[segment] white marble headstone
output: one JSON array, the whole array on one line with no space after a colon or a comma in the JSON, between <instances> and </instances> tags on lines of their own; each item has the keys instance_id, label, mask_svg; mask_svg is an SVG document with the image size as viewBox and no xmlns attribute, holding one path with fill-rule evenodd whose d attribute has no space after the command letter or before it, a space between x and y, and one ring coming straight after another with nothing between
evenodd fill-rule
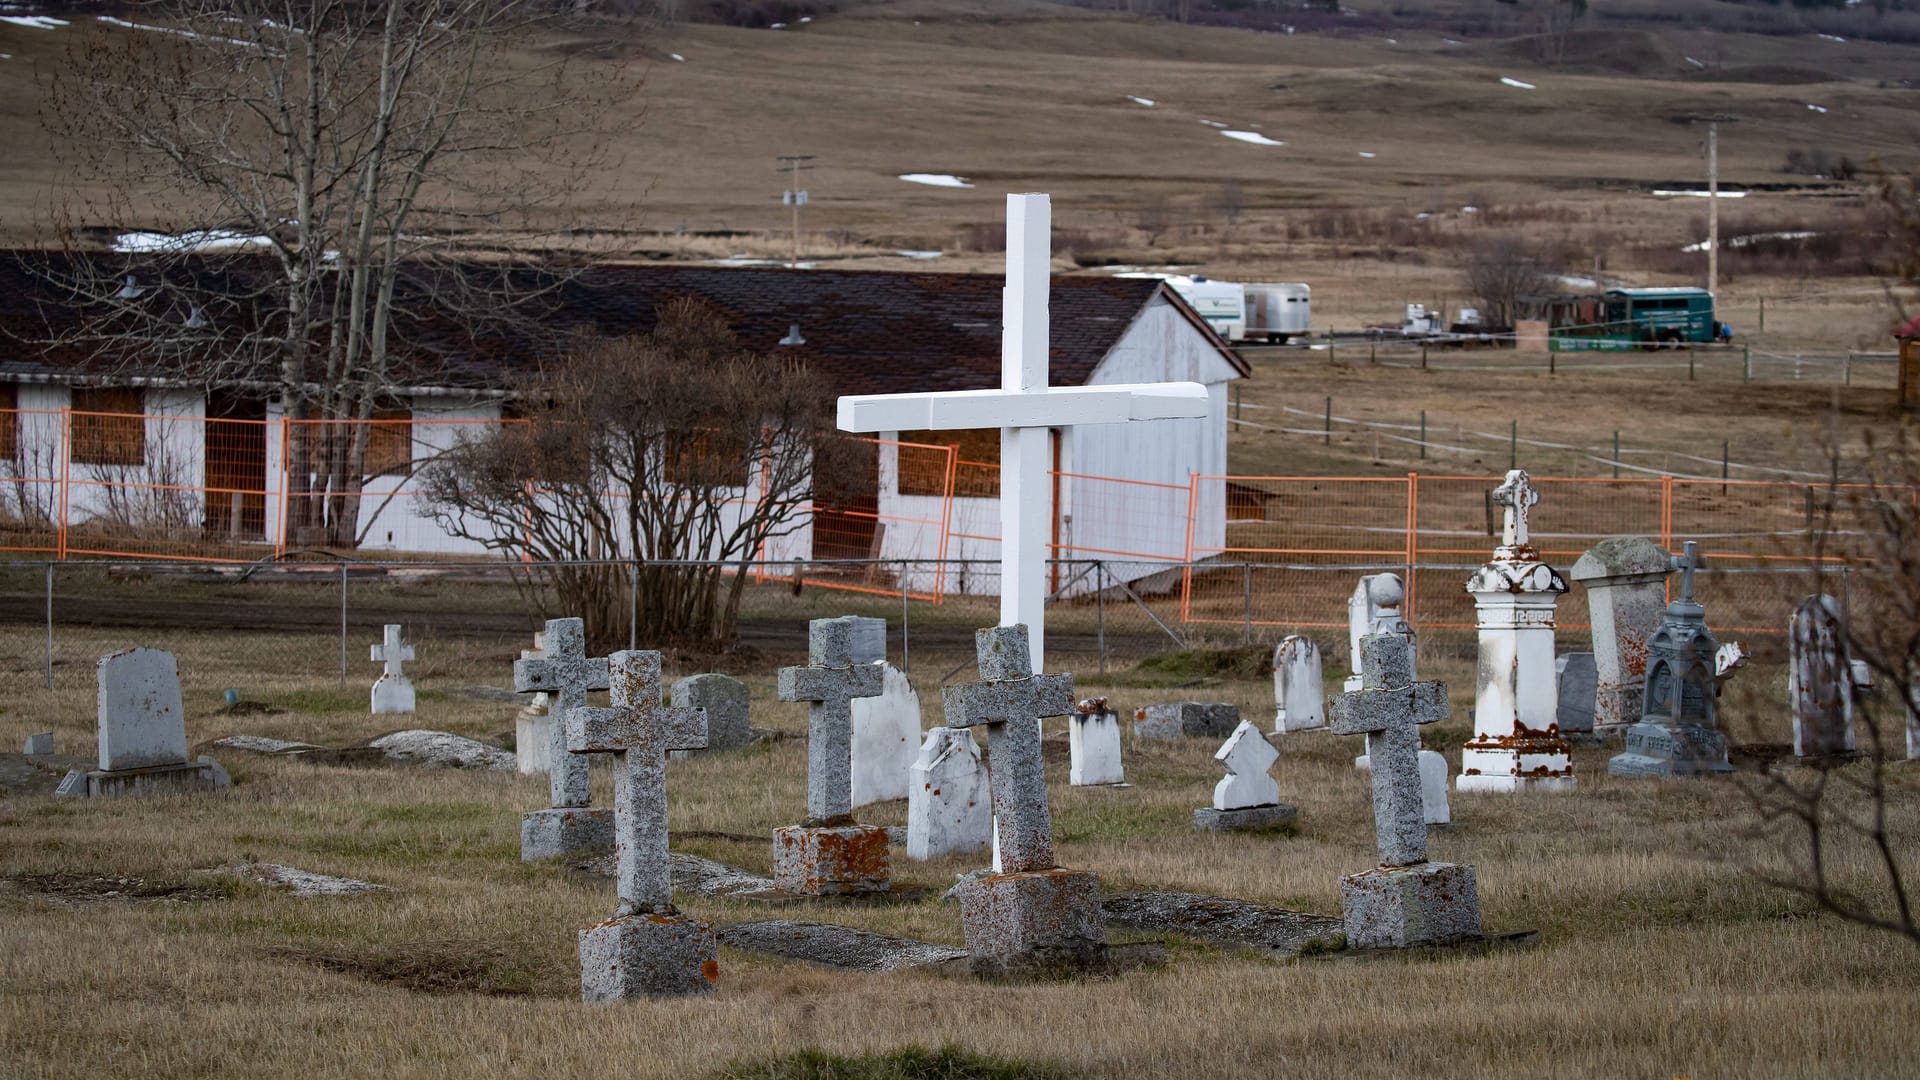
<instances>
[{"instance_id":1,"label":"white marble headstone","mask_svg":"<svg viewBox=\"0 0 1920 1080\"><path fill-rule=\"evenodd\" d=\"M176 660L172 653L142 647L102 656L97 665L98 707L98 763L101 770L119 770L186 763L188 747Z\"/></svg>"},{"instance_id":2,"label":"white marble headstone","mask_svg":"<svg viewBox=\"0 0 1920 1080\"><path fill-rule=\"evenodd\" d=\"M1069 720L1070 766L1070 785L1081 786L1114 785L1124 783L1119 716L1102 702L1095 708L1088 702L1086 711L1076 707Z\"/></svg>"},{"instance_id":3,"label":"white marble headstone","mask_svg":"<svg viewBox=\"0 0 1920 1080\"><path fill-rule=\"evenodd\" d=\"M931 730L909 772L911 789L908 795L907 857L917 861L953 854L973 852L992 844L994 838L989 775L974 736L969 730L938 726Z\"/></svg>"},{"instance_id":4,"label":"white marble headstone","mask_svg":"<svg viewBox=\"0 0 1920 1080\"><path fill-rule=\"evenodd\" d=\"M1276 649L1273 662L1276 703L1275 734L1324 728L1326 723L1324 712L1325 697L1321 654L1317 644L1304 636L1295 635L1285 638Z\"/></svg>"},{"instance_id":5,"label":"white marble headstone","mask_svg":"<svg viewBox=\"0 0 1920 1080\"><path fill-rule=\"evenodd\" d=\"M883 693L877 697L851 699L852 745L851 756L852 806L909 797L910 773L921 743L921 709L919 700L906 675L883 661Z\"/></svg>"},{"instance_id":6,"label":"white marble headstone","mask_svg":"<svg viewBox=\"0 0 1920 1080\"><path fill-rule=\"evenodd\" d=\"M1279 802L1279 786L1268 772L1280 756L1252 722L1243 720L1216 753L1215 758L1229 773L1216 784L1212 807L1217 810L1231 810L1274 805Z\"/></svg>"}]
</instances>

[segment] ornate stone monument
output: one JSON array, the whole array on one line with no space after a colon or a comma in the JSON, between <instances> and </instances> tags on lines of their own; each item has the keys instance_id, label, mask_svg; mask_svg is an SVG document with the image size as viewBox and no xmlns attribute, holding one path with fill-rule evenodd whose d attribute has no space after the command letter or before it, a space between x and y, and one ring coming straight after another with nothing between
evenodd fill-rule
<instances>
[{"instance_id":1,"label":"ornate stone monument","mask_svg":"<svg viewBox=\"0 0 1920 1080\"><path fill-rule=\"evenodd\" d=\"M668 753L702 748L706 742L706 720L700 709L661 707L661 655L657 652L620 651L611 656L611 707L570 707L561 712L569 751L575 754L606 753L614 757L618 911L612 919L579 932L582 996L588 1002L710 992L719 976L716 933L711 925L678 912L672 904L665 782ZM550 650L556 642L549 622Z\"/></svg>"},{"instance_id":2,"label":"ornate stone monument","mask_svg":"<svg viewBox=\"0 0 1920 1080\"><path fill-rule=\"evenodd\" d=\"M1069 721L1070 765L1070 784L1074 786L1109 786L1124 784L1124 771L1121 750L1120 723L1118 715L1108 707L1107 699L1102 697L1083 700L1076 704Z\"/></svg>"},{"instance_id":3,"label":"ornate stone monument","mask_svg":"<svg viewBox=\"0 0 1920 1080\"><path fill-rule=\"evenodd\" d=\"M583 621L577 617L548 620L541 655L519 659L514 665L514 691L524 694L546 693L550 698L547 760L550 795L550 808L528 812L522 819L522 858L527 861L608 848L614 843L614 811L592 808L588 758L569 752L568 711L588 706L588 691L609 689L609 659L587 657Z\"/></svg>"},{"instance_id":4,"label":"ornate stone monument","mask_svg":"<svg viewBox=\"0 0 1920 1080\"><path fill-rule=\"evenodd\" d=\"M941 726L929 730L919 756L910 769L911 784L908 796L906 857L918 861L985 850L992 845L993 829L989 776L976 741L970 731Z\"/></svg>"},{"instance_id":5,"label":"ornate stone monument","mask_svg":"<svg viewBox=\"0 0 1920 1080\"><path fill-rule=\"evenodd\" d=\"M1095 874L1059 868L1055 863L1040 741L1039 718L1065 715L1072 710L1072 676L1032 672L1026 626L978 630L976 636L980 683L943 688L944 723L953 728L987 726L991 793L997 827L999 871L957 885L964 935L973 971L991 977L1089 969L1100 965L1105 955L1104 925Z\"/></svg>"},{"instance_id":6,"label":"ornate stone monument","mask_svg":"<svg viewBox=\"0 0 1920 1080\"><path fill-rule=\"evenodd\" d=\"M778 888L789 893L813 895L883 892L889 887L888 835L883 827L859 825L852 817L851 760L852 728L851 699L874 696L883 692L883 669L872 663L854 663L855 624L851 618L812 620L809 625L809 666L780 668L778 675L778 697L784 701L809 701L807 819L800 825L776 829L773 835L774 878Z\"/></svg>"},{"instance_id":7,"label":"ornate stone monument","mask_svg":"<svg viewBox=\"0 0 1920 1080\"><path fill-rule=\"evenodd\" d=\"M166 651L134 648L102 656L97 665L98 770L70 770L55 791L57 795L95 798L215 789L230 785L228 774L213 758L202 756L190 762L176 659ZM44 753L52 753L52 735L44 736ZM30 741L28 753L36 752Z\"/></svg>"},{"instance_id":8,"label":"ornate stone monument","mask_svg":"<svg viewBox=\"0 0 1920 1080\"><path fill-rule=\"evenodd\" d=\"M403 662L415 660L415 651L412 645L402 643L402 624L385 624L382 643L370 646L370 660L383 663L383 672L370 689L371 712L375 714L400 713L410 714L416 712L416 697L414 687L403 671Z\"/></svg>"},{"instance_id":9,"label":"ornate stone monument","mask_svg":"<svg viewBox=\"0 0 1920 1080\"><path fill-rule=\"evenodd\" d=\"M1418 645L1416 631L1403 616L1404 586L1399 576L1393 572L1362 576L1349 600L1349 656L1354 672L1345 679L1344 690L1349 691L1359 690L1363 684L1363 668L1360 644L1363 637L1378 633L1400 634L1406 638L1417 660Z\"/></svg>"},{"instance_id":10,"label":"ornate stone monument","mask_svg":"<svg viewBox=\"0 0 1920 1080\"><path fill-rule=\"evenodd\" d=\"M1254 831L1278 828L1292 823L1297 816L1296 807L1279 803L1279 786L1268 773L1280 755L1251 721L1243 721L1216 753L1215 758L1228 772L1215 786L1212 806L1194 810L1194 827L1202 831Z\"/></svg>"},{"instance_id":11,"label":"ornate stone monument","mask_svg":"<svg viewBox=\"0 0 1920 1080\"><path fill-rule=\"evenodd\" d=\"M1447 691L1444 682L1414 682L1411 648L1399 635L1379 634L1362 640L1364 687L1334 700L1329 725L1336 734L1364 734L1370 737L1373 789L1380 867L1342 878L1342 908L1348 947L1359 949L1439 944L1481 936L1476 878L1471 865L1429 862L1420 771L1418 725L1435 722L1448 716Z\"/></svg>"},{"instance_id":12,"label":"ornate stone monument","mask_svg":"<svg viewBox=\"0 0 1920 1080\"><path fill-rule=\"evenodd\" d=\"M1298 635L1290 635L1276 647L1273 660L1276 713L1273 730L1276 734L1325 728L1324 704L1325 696L1321 652L1311 639Z\"/></svg>"},{"instance_id":13,"label":"ornate stone monument","mask_svg":"<svg viewBox=\"0 0 1920 1080\"><path fill-rule=\"evenodd\" d=\"M1640 718L1646 662L1646 641L1659 625L1666 598L1664 589L1672 568L1670 553L1644 537L1621 536L1603 540L1575 561L1567 576L1586 587L1590 612L1596 681L1592 710L1594 732L1603 735L1618 733Z\"/></svg>"},{"instance_id":14,"label":"ornate stone monument","mask_svg":"<svg viewBox=\"0 0 1920 1080\"><path fill-rule=\"evenodd\" d=\"M1625 751L1609 760L1609 774L1617 776L1688 776L1731 771L1724 735L1717 730L1717 646L1704 621L1704 608L1693 599L1694 575L1699 565L1695 541L1686 541L1684 558L1674 559L1672 564L1682 572L1682 595L1668 606L1661 625L1647 641L1647 665L1641 720L1627 730Z\"/></svg>"},{"instance_id":15,"label":"ornate stone monument","mask_svg":"<svg viewBox=\"0 0 1920 1080\"><path fill-rule=\"evenodd\" d=\"M1795 607L1789 625L1788 639L1789 653L1788 693L1792 714L1795 756L1826 759L1855 753L1855 676L1839 601L1829 595L1808 596Z\"/></svg>"},{"instance_id":16,"label":"ornate stone monument","mask_svg":"<svg viewBox=\"0 0 1920 1080\"><path fill-rule=\"evenodd\" d=\"M1529 543L1529 510L1540 500L1524 470L1511 470L1493 494L1494 503L1505 506L1504 537L1493 558L1469 579L1465 589L1474 597L1478 618L1478 665L1474 738L1463 746L1458 790L1510 791L1571 789L1574 781L1569 743L1560 736L1557 722L1558 700L1555 673L1554 617L1557 595L1568 590L1564 579L1542 560Z\"/></svg>"}]
</instances>

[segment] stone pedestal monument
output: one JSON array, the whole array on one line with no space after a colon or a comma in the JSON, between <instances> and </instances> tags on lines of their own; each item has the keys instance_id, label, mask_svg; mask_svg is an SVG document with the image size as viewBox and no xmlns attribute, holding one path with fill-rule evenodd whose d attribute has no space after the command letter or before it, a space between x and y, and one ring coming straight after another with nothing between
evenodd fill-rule
<instances>
[{"instance_id":1,"label":"stone pedestal monument","mask_svg":"<svg viewBox=\"0 0 1920 1080\"><path fill-rule=\"evenodd\" d=\"M1682 595L1667 607L1661 625L1647 641L1647 672L1644 686L1641 720L1627 730L1625 751L1609 760L1609 774L1617 776L1690 776L1731 771L1724 735L1717 730L1717 644L1705 624L1703 607L1693 600L1693 578L1698 567L1697 544L1687 541L1684 557L1671 563L1682 572Z\"/></svg>"},{"instance_id":2,"label":"stone pedestal monument","mask_svg":"<svg viewBox=\"0 0 1920 1080\"><path fill-rule=\"evenodd\" d=\"M1349 600L1349 658L1354 672L1345 679L1344 690L1349 691L1359 690L1363 684L1363 662L1360 645L1362 639L1370 634L1389 633L1403 635L1417 659L1417 638L1413 627L1403 616L1404 586L1398 574L1381 573L1362 576Z\"/></svg>"},{"instance_id":3,"label":"stone pedestal monument","mask_svg":"<svg viewBox=\"0 0 1920 1080\"><path fill-rule=\"evenodd\" d=\"M661 654L623 651L611 656L611 707L571 707L560 714L572 754L605 753L614 757L618 910L612 919L579 932L582 996L588 1002L710 992L718 978L717 938L712 925L678 912L672 905L665 780L668 753L705 747L706 721L701 709L661 707ZM550 652L555 639L549 622Z\"/></svg>"},{"instance_id":4,"label":"stone pedestal monument","mask_svg":"<svg viewBox=\"0 0 1920 1080\"><path fill-rule=\"evenodd\" d=\"M1475 873L1470 865L1430 862L1420 774L1418 726L1443 719L1449 714L1445 683L1414 681L1411 651L1405 640L1395 634L1370 635L1362 640L1365 680L1363 688L1333 700L1330 726L1335 733L1368 735L1380 866L1341 879L1343 919L1349 948L1384 948L1447 943L1482 935Z\"/></svg>"},{"instance_id":5,"label":"stone pedestal monument","mask_svg":"<svg viewBox=\"0 0 1920 1080\"><path fill-rule=\"evenodd\" d=\"M1083 970L1099 966L1105 958L1104 926L1095 874L1059 868L1055 862L1040 742L1039 718L1066 715L1073 706L1071 675L1032 672L1026 627L1017 625L976 631L979 683L943 688L944 720L952 728L986 725L992 802L997 825L999 871L957 886L964 935L974 973L994 977Z\"/></svg>"},{"instance_id":6,"label":"stone pedestal monument","mask_svg":"<svg viewBox=\"0 0 1920 1080\"><path fill-rule=\"evenodd\" d=\"M806 895L849 894L887 891L889 883L888 837L884 827L859 825L852 817L852 698L877 696L883 692L884 676L880 665L854 662L855 618L813 619L809 625L809 666L781 668L778 673L778 697L784 701L809 701L807 819L800 825L776 829L773 835L773 877L781 891Z\"/></svg>"},{"instance_id":7,"label":"stone pedestal monument","mask_svg":"<svg viewBox=\"0 0 1920 1080\"><path fill-rule=\"evenodd\" d=\"M1506 508L1503 540L1492 559L1469 579L1465 589L1474 597L1478 616L1478 667L1474 738L1463 746L1459 790L1510 791L1571 788L1574 782L1569 743L1558 732L1554 634L1556 597L1567 590L1566 582L1529 545L1528 510L1540 500L1524 470L1511 470L1492 498Z\"/></svg>"},{"instance_id":8,"label":"stone pedestal monument","mask_svg":"<svg viewBox=\"0 0 1920 1080\"><path fill-rule=\"evenodd\" d=\"M1575 561L1567 576L1585 586L1588 598L1596 674L1595 693L1592 708L1593 730L1600 735L1617 734L1640 719L1646 663L1645 642L1658 626L1666 603L1666 582L1672 571L1670 554L1647 538L1622 536L1603 540Z\"/></svg>"},{"instance_id":9,"label":"stone pedestal monument","mask_svg":"<svg viewBox=\"0 0 1920 1080\"><path fill-rule=\"evenodd\" d=\"M533 860L602 849L613 845L613 811L592 808L588 758L570 752L565 718L570 710L587 707L589 691L609 689L609 659L587 657L583 621L577 617L548 620L539 654L514 662L514 686L516 693L549 695L547 766L551 806L522 815L522 860Z\"/></svg>"}]
</instances>

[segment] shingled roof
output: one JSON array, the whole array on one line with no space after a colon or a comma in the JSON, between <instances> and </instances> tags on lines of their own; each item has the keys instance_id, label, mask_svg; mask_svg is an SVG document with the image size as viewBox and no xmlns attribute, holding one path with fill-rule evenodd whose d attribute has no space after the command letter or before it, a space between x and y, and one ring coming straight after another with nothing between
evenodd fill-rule
<instances>
[{"instance_id":1,"label":"shingled roof","mask_svg":"<svg viewBox=\"0 0 1920 1080\"><path fill-rule=\"evenodd\" d=\"M1000 275L603 264L558 279L539 270L508 271L523 286L545 286L548 292L523 306L516 318L474 323L428 298L447 294L446 277L500 277L499 267L425 268L402 283L407 317L395 329L396 373L408 384L498 388L574 334L613 337L650 332L663 301L697 295L721 311L747 350L799 359L826 378L836 394L981 389L999 384L1001 279ZM1081 386L1157 296L1173 304L1243 377L1250 370L1172 290L1157 280L1056 276L1051 283L1051 384ZM18 251L0 261L0 377L105 375L103 363L93 351L52 342L91 316L54 275L36 271L66 257ZM248 322L263 305L231 298L255 296L271 271L260 255L173 259L164 268L99 258L91 270L105 281L125 268L144 283L164 274L174 306L196 290L230 299L219 308L231 322ZM804 345L778 345L797 323ZM117 368L120 374L144 373L138 358Z\"/></svg>"}]
</instances>

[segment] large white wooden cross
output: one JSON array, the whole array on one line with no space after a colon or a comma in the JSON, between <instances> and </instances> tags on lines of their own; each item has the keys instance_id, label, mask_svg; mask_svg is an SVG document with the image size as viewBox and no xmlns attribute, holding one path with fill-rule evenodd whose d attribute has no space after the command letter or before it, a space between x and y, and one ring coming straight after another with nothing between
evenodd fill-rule
<instances>
[{"instance_id":1,"label":"large white wooden cross","mask_svg":"<svg viewBox=\"0 0 1920 1080\"><path fill-rule=\"evenodd\" d=\"M1000 428L1001 626L1028 625L1033 671L1044 671L1044 612L1051 527L1050 428L1083 424L1207 417L1210 397L1204 385L1192 382L1049 388L1049 316L1050 202L1047 194L1009 194L1007 205L1007 282L1003 291L1002 386L991 390L843 396L838 401L838 427L851 432Z\"/></svg>"}]
</instances>

